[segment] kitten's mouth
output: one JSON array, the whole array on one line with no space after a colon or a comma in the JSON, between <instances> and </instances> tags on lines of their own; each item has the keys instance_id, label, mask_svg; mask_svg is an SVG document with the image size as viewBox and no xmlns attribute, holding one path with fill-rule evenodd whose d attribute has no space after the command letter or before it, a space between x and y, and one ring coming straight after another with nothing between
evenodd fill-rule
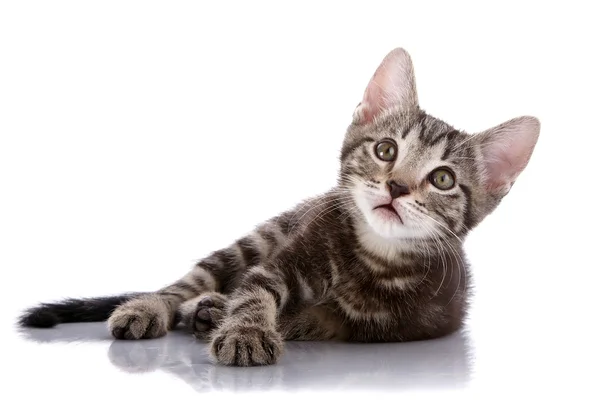
<instances>
[{"instance_id":1,"label":"kitten's mouth","mask_svg":"<svg viewBox=\"0 0 600 400\"><path fill-rule=\"evenodd\" d=\"M399 214L396 210L391 203L387 204L383 204L378 206L373 209L376 210L380 210L380 212L384 213L389 216L395 216L402 223L404 222L403 221Z\"/></svg>"}]
</instances>

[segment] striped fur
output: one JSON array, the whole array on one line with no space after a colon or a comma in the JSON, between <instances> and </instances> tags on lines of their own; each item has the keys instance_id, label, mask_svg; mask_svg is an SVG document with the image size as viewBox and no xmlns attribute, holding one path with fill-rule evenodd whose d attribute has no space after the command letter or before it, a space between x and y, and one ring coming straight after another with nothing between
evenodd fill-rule
<instances>
[{"instance_id":1,"label":"striped fur","mask_svg":"<svg viewBox=\"0 0 600 400\"><path fill-rule=\"evenodd\" d=\"M396 49L387 56L373 77L347 131L340 153L341 165L338 184L328 192L303 202L296 207L261 224L250 234L235 241L228 247L214 251L195 265L183 278L155 292L111 299L111 308L104 304L103 313L84 315L65 312L65 304L47 304L28 310L20 321L25 326L48 326L55 323L106 319L113 335L119 339L159 338L180 323L201 339L209 339L212 357L220 364L244 366L275 364L283 352L284 340L340 340L370 342L419 340L443 336L460 329L467 311L470 282L470 274L462 243L469 232L497 207L529 160L538 135L539 124L534 117L521 117L478 134L466 134L419 109L410 57L404 50ZM442 190L431 183L430 172L442 166L451 169L456 182L452 188ZM383 140L395 143L393 157L384 162L377 152L377 144ZM407 188L400 197L394 198L388 187L391 180ZM59 311L70 318L51 318ZM383 203L387 204L387 212L376 207Z\"/></svg>"}]
</instances>

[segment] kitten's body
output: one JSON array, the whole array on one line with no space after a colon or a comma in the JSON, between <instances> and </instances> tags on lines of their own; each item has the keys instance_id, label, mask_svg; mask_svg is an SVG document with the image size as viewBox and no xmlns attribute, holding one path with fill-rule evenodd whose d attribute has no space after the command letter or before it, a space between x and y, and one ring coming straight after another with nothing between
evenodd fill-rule
<instances>
[{"instance_id":1,"label":"kitten's body","mask_svg":"<svg viewBox=\"0 0 600 400\"><path fill-rule=\"evenodd\" d=\"M412 64L406 51L396 49L388 55L374 76L348 130L340 155L341 166L339 184L330 191L262 224L249 235L203 259L182 279L154 293L44 305L28 311L21 320L24 325L45 326L57 323L108 319L111 331L116 338L136 339L162 336L180 321L199 337L211 339L212 354L219 363L244 366L275 363L283 350L283 340L409 341L439 337L459 329L466 314L470 274L461 243L467 234L496 207L527 163L537 139L540 124L532 116L515 119L477 135L468 135L425 113L418 107ZM442 168L437 180L431 176Z\"/></svg>"}]
</instances>

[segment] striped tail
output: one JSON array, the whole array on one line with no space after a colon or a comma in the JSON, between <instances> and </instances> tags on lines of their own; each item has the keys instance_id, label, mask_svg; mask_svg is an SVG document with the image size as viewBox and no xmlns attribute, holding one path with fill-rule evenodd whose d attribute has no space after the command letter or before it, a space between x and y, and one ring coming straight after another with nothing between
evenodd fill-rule
<instances>
[{"instance_id":1,"label":"striped tail","mask_svg":"<svg viewBox=\"0 0 600 400\"><path fill-rule=\"evenodd\" d=\"M127 301L145 293L128 293L120 295L77 299L69 298L62 301L50 303L43 303L37 306L27 309L19 318L18 322L20 326L25 327L50 328L62 323L91 322L98 322L107 320L115 308Z\"/></svg>"}]
</instances>

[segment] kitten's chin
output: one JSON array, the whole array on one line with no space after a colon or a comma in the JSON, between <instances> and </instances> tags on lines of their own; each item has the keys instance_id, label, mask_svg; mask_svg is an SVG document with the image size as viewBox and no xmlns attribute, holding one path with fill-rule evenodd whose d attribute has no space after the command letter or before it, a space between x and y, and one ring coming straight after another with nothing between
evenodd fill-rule
<instances>
[{"instance_id":1,"label":"kitten's chin","mask_svg":"<svg viewBox=\"0 0 600 400\"><path fill-rule=\"evenodd\" d=\"M368 227L377 235L386 240L395 239L412 239L420 237L422 236L403 221L402 216L398 214L395 210L383 207L370 210L366 210L363 214Z\"/></svg>"},{"instance_id":2,"label":"kitten's chin","mask_svg":"<svg viewBox=\"0 0 600 400\"><path fill-rule=\"evenodd\" d=\"M373 232L385 239L412 239L418 237L415 231L398 221L396 216L396 220L392 219L395 217L386 215L382 217L377 215L367 220L369 226Z\"/></svg>"},{"instance_id":3,"label":"kitten's chin","mask_svg":"<svg viewBox=\"0 0 600 400\"><path fill-rule=\"evenodd\" d=\"M395 240L423 238L424 236L422 231L415 228L414 224L410 221L409 216L403 213L389 204L381 204L381 199L374 200L369 198L361 193L355 193L354 200L363 217L365 223L364 225L378 237L385 240Z\"/></svg>"}]
</instances>

